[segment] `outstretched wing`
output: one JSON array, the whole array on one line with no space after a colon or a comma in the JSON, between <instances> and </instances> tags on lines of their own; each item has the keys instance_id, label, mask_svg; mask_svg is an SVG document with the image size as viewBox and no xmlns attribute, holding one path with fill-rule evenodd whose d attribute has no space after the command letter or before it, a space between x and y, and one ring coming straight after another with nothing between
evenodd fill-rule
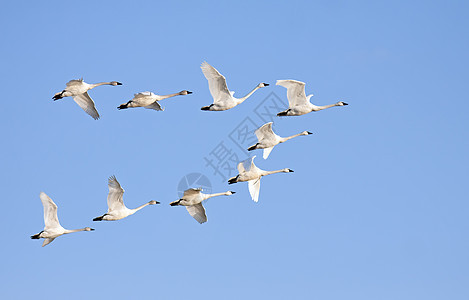
<instances>
[{"instance_id":1,"label":"outstretched wing","mask_svg":"<svg viewBox=\"0 0 469 300\"><path fill-rule=\"evenodd\" d=\"M196 194L200 194L202 190L201 188L192 188L188 189L184 191L184 195L182 196L191 196Z\"/></svg>"},{"instance_id":2,"label":"outstretched wing","mask_svg":"<svg viewBox=\"0 0 469 300\"><path fill-rule=\"evenodd\" d=\"M73 97L74 101L88 114L96 120L100 117L98 112L96 109L94 101L91 99L87 92L85 92L85 93L74 96Z\"/></svg>"},{"instance_id":3,"label":"outstretched wing","mask_svg":"<svg viewBox=\"0 0 469 300\"><path fill-rule=\"evenodd\" d=\"M152 92L146 91L147 92L142 92L135 94L134 95L134 99L145 98L152 95Z\"/></svg>"},{"instance_id":4,"label":"outstretched wing","mask_svg":"<svg viewBox=\"0 0 469 300\"><path fill-rule=\"evenodd\" d=\"M263 158L266 159L267 159L274 147L268 147L270 148L265 148L263 152Z\"/></svg>"},{"instance_id":5,"label":"outstretched wing","mask_svg":"<svg viewBox=\"0 0 469 300\"><path fill-rule=\"evenodd\" d=\"M115 176L111 176L108 180L108 184L109 192L107 199L108 208L108 212L116 210L119 210L125 207L123 200L124 189L121 186L117 180Z\"/></svg>"},{"instance_id":6,"label":"outstretched wing","mask_svg":"<svg viewBox=\"0 0 469 300\"><path fill-rule=\"evenodd\" d=\"M57 206L48 195L43 192L40 193L40 198L43 205L44 211L44 216L45 230L47 230L53 228L61 227L57 215Z\"/></svg>"},{"instance_id":7,"label":"outstretched wing","mask_svg":"<svg viewBox=\"0 0 469 300\"><path fill-rule=\"evenodd\" d=\"M275 134L272 129L272 126L273 122L270 122L263 125L255 131L255 135L256 135L259 142L262 140L270 140L275 139Z\"/></svg>"},{"instance_id":8,"label":"outstretched wing","mask_svg":"<svg viewBox=\"0 0 469 300\"><path fill-rule=\"evenodd\" d=\"M213 67L206 62L203 62L201 66L202 71L207 80L208 80L210 92L215 102L223 101L228 98L231 98L231 94L227 86L225 77L222 75Z\"/></svg>"},{"instance_id":9,"label":"outstretched wing","mask_svg":"<svg viewBox=\"0 0 469 300\"><path fill-rule=\"evenodd\" d=\"M157 102L159 101L156 101L151 104L146 106L144 106L144 108L149 109L153 109L159 111L164 111L164 108Z\"/></svg>"},{"instance_id":10,"label":"outstretched wing","mask_svg":"<svg viewBox=\"0 0 469 300\"><path fill-rule=\"evenodd\" d=\"M237 167L239 172L240 173L244 172L248 172L252 170L253 168L257 168L254 163L254 158L257 156L253 156L253 157L247 159L239 163Z\"/></svg>"},{"instance_id":11,"label":"outstretched wing","mask_svg":"<svg viewBox=\"0 0 469 300\"><path fill-rule=\"evenodd\" d=\"M257 179L248 181L248 186L250 194L254 202L258 202L259 193L260 189L260 178Z\"/></svg>"},{"instance_id":12,"label":"outstretched wing","mask_svg":"<svg viewBox=\"0 0 469 300\"><path fill-rule=\"evenodd\" d=\"M201 224L207 221L207 217L203 205L200 203L195 205L190 206L186 206L186 208L190 215Z\"/></svg>"},{"instance_id":13,"label":"outstretched wing","mask_svg":"<svg viewBox=\"0 0 469 300\"><path fill-rule=\"evenodd\" d=\"M55 238L45 238L43 242L42 247L43 247L49 244L53 241L54 241Z\"/></svg>"},{"instance_id":14,"label":"outstretched wing","mask_svg":"<svg viewBox=\"0 0 469 300\"><path fill-rule=\"evenodd\" d=\"M66 85L68 87L76 86L77 85L81 85L83 82L83 78L79 78L81 79L74 80L70 80Z\"/></svg>"},{"instance_id":15,"label":"outstretched wing","mask_svg":"<svg viewBox=\"0 0 469 300\"><path fill-rule=\"evenodd\" d=\"M287 88L287 96L289 103L289 107L291 108L295 106L299 106L307 104L307 100L305 92L305 83L303 82L298 81L294 80L277 80L276 85L282 86L286 88Z\"/></svg>"}]
</instances>

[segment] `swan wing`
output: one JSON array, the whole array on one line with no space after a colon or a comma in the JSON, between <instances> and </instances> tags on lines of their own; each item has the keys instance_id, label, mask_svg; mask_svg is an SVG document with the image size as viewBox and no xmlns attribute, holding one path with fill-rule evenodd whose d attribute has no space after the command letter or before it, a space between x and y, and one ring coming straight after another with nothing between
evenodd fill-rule
<instances>
[{"instance_id":1,"label":"swan wing","mask_svg":"<svg viewBox=\"0 0 469 300\"><path fill-rule=\"evenodd\" d=\"M201 188L192 188L185 190L183 196L190 196L198 194L200 194L202 190Z\"/></svg>"},{"instance_id":2,"label":"swan wing","mask_svg":"<svg viewBox=\"0 0 469 300\"><path fill-rule=\"evenodd\" d=\"M210 92L214 100L214 103L221 101L223 101L228 98L231 98L231 94L227 86L225 77L222 75L213 67L206 62L203 62L201 66L202 71L207 80L208 80Z\"/></svg>"},{"instance_id":3,"label":"swan wing","mask_svg":"<svg viewBox=\"0 0 469 300\"><path fill-rule=\"evenodd\" d=\"M75 80L71 80L65 85L68 87L77 86L83 84L83 78Z\"/></svg>"},{"instance_id":4,"label":"swan wing","mask_svg":"<svg viewBox=\"0 0 469 300\"><path fill-rule=\"evenodd\" d=\"M159 101L156 101L151 104L146 106L144 106L144 108L149 109L153 109L159 111L164 111L164 108L157 102Z\"/></svg>"},{"instance_id":5,"label":"swan wing","mask_svg":"<svg viewBox=\"0 0 469 300\"><path fill-rule=\"evenodd\" d=\"M43 192L40 193L40 198L43 205L44 211L44 216L45 230L53 228L61 227L57 215L57 206L49 196Z\"/></svg>"},{"instance_id":6,"label":"swan wing","mask_svg":"<svg viewBox=\"0 0 469 300\"><path fill-rule=\"evenodd\" d=\"M43 242L42 247L43 247L49 244L53 241L54 241L55 238L45 238Z\"/></svg>"},{"instance_id":7,"label":"swan wing","mask_svg":"<svg viewBox=\"0 0 469 300\"><path fill-rule=\"evenodd\" d=\"M266 159L267 159L274 147L268 147L270 148L265 148L263 152L263 158Z\"/></svg>"},{"instance_id":8,"label":"swan wing","mask_svg":"<svg viewBox=\"0 0 469 300\"><path fill-rule=\"evenodd\" d=\"M254 156L240 162L237 167L239 173L248 172L254 169L254 168L258 168L254 165L254 158L257 156Z\"/></svg>"},{"instance_id":9,"label":"swan wing","mask_svg":"<svg viewBox=\"0 0 469 300\"><path fill-rule=\"evenodd\" d=\"M124 189L121 186L117 180L115 176L111 176L108 180L108 184L109 192L107 199L108 208L108 212L110 212L115 210L119 210L125 207L123 200Z\"/></svg>"},{"instance_id":10,"label":"swan wing","mask_svg":"<svg viewBox=\"0 0 469 300\"><path fill-rule=\"evenodd\" d=\"M149 96L152 96L152 92L146 91L147 92L142 92L135 94L134 95L134 99L145 98Z\"/></svg>"},{"instance_id":11,"label":"swan wing","mask_svg":"<svg viewBox=\"0 0 469 300\"><path fill-rule=\"evenodd\" d=\"M186 206L186 208L190 215L201 224L207 221L207 218L204 207L203 206L200 202L199 204L192 205L190 206Z\"/></svg>"},{"instance_id":12,"label":"swan wing","mask_svg":"<svg viewBox=\"0 0 469 300\"><path fill-rule=\"evenodd\" d=\"M275 134L272 129L272 126L273 122L270 122L263 125L255 131L255 135L256 135L259 142L262 140L274 140L275 138Z\"/></svg>"},{"instance_id":13,"label":"swan wing","mask_svg":"<svg viewBox=\"0 0 469 300\"><path fill-rule=\"evenodd\" d=\"M291 108L295 106L299 106L304 105L308 103L305 92L305 83L303 82L298 81L294 80L277 80L276 85L282 86L286 88L287 88L287 96L289 103L289 107Z\"/></svg>"},{"instance_id":14,"label":"swan wing","mask_svg":"<svg viewBox=\"0 0 469 300\"><path fill-rule=\"evenodd\" d=\"M248 181L248 186L251 197L254 202L258 202L259 193L260 189L260 178L257 179Z\"/></svg>"},{"instance_id":15,"label":"swan wing","mask_svg":"<svg viewBox=\"0 0 469 300\"><path fill-rule=\"evenodd\" d=\"M85 92L85 93L74 96L73 97L74 101L88 114L96 120L100 117L98 112L96 109L94 101L91 99L87 92Z\"/></svg>"}]
</instances>

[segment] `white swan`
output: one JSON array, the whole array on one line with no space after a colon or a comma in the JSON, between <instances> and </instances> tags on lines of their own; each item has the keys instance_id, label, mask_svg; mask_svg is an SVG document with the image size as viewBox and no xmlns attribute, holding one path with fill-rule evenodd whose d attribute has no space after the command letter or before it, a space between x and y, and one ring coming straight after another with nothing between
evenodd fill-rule
<instances>
[{"instance_id":1,"label":"white swan","mask_svg":"<svg viewBox=\"0 0 469 300\"><path fill-rule=\"evenodd\" d=\"M101 216L94 218L93 221L102 221L104 220L109 221L113 221L122 219L126 217L135 213L141 209L149 205L159 204L160 202L152 200L134 209L130 209L125 206L123 200L124 189L121 186L115 177L116 176L112 176L108 179L108 183L109 193L107 199L108 208L108 212Z\"/></svg>"},{"instance_id":2,"label":"white swan","mask_svg":"<svg viewBox=\"0 0 469 300\"><path fill-rule=\"evenodd\" d=\"M274 146L289 140L298 136L307 135L313 134L308 131L304 131L300 133L284 138L277 135L273 132L272 127L273 121L265 124L259 128L255 131L258 141L259 142L249 148L246 150L251 151L257 149L264 149L263 156L264 159L267 159L272 150Z\"/></svg>"},{"instance_id":3,"label":"white swan","mask_svg":"<svg viewBox=\"0 0 469 300\"><path fill-rule=\"evenodd\" d=\"M253 163L255 156L251 158L239 163L237 167L239 172L239 174L235 177L230 178L228 182L230 184L241 182L248 181L248 185L249 191L253 201L258 202L259 193L260 187L260 179L264 176L272 174L284 172L286 173L294 171L287 168L279 170L271 171L265 171L260 169Z\"/></svg>"},{"instance_id":4,"label":"white swan","mask_svg":"<svg viewBox=\"0 0 469 300\"><path fill-rule=\"evenodd\" d=\"M122 83L116 81L96 83L97 84L89 84L83 81L83 78L77 80L71 80L66 84L66 88L61 92L57 93L53 96L54 101L67 97L71 96L78 105L88 114L96 120L100 117L96 109L94 101L90 97L87 92L89 90L102 85L111 85L113 86L122 85Z\"/></svg>"},{"instance_id":5,"label":"white swan","mask_svg":"<svg viewBox=\"0 0 469 300\"><path fill-rule=\"evenodd\" d=\"M69 230L63 228L60 224L57 215L57 206L52 200L52 199L43 192L40 193L40 198L44 208L44 221L45 225L44 230L39 233L32 236L31 235L31 239L37 239L44 238L43 247L50 243L56 238L64 234L82 231L93 231L94 229L87 227L81 229Z\"/></svg>"},{"instance_id":6,"label":"white swan","mask_svg":"<svg viewBox=\"0 0 469 300\"><path fill-rule=\"evenodd\" d=\"M265 83L261 83L257 85L254 89L245 96L241 98L237 98L233 97L234 93L228 89L225 77L222 75L213 67L206 62L202 62L201 68L207 80L208 80L210 92L214 100L213 104L206 106L202 107L201 110L222 111L230 109L240 104L253 94L257 89L265 87L270 84Z\"/></svg>"},{"instance_id":7,"label":"white swan","mask_svg":"<svg viewBox=\"0 0 469 300\"><path fill-rule=\"evenodd\" d=\"M343 106L348 105L347 103L340 101L334 104L321 106L317 106L311 103L310 102L310 98L314 95L312 94L306 96L305 91L305 83L300 81L292 80L277 80L276 85L282 86L287 88L287 96L289 103L289 107L288 109L277 114L277 116L298 116L303 115L309 113L313 111L319 111L328 108L336 106Z\"/></svg>"},{"instance_id":8,"label":"white swan","mask_svg":"<svg viewBox=\"0 0 469 300\"><path fill-rule=\"evenodd\" d=\"M202 201L214 197L224 195L230 196L236 193L232 191L228 191L223 193L207 194L201 193L202 189L200 188L194 189L196 188L192 188L184 191L183 197L176 201L170 203L171 206L185 206L190 215L201 224L207 221L207 217L205 213L205 210L202 204Z\"/></svg>"},{"instance_id":9,"label":"white swan","mask_svg":"<svg viewBox=\"0 0 469 300\"><path fill-rule=\"evenodd\" d=\"M124 109L136 107L143 107L148 109L152 109L160 111L164 110L157 101L180 95L185 95L192 94L192 92L186 90L180 91L182 92L166 95L157 95L151 92L143 92L135 94L133 99L119 106L118 109Z\"/></svg>"}]
</instances>

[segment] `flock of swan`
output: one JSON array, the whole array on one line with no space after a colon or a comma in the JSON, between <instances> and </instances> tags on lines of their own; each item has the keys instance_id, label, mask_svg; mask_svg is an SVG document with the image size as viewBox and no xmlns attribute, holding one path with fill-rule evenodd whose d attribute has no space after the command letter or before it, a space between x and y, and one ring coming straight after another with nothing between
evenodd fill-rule
<instances>
[{"instance_id":1,"label":"flock of swan","mask_svg":"<svg viewBox=\"0 0 469 300\"><path fill-rule=\"evenodd\" d=\"M209 89L213 99L213 103L207 106L203 106L200 110L209 111L222 111L230 109L242 103L259 89L270 85L266 83L259 83L253 90L243 97L239 98L234 98L234 92L229 90L226 82L226 78L207 62L203 62L201 66L202 71L209 84ZM289 107L285 111L279 112L276 116L298 116L336 106L344 106L349 104L341 101L331 105L317 106L310 102L311 94L306 97L305 88L305 83L294 80L277 80L276 84L286 88ZM54 101L70 96L81 108L95 120L100 118L94 102L87 92L93 88L103 85L119 86L123 84L116 81L89 84L80 79L68 81L64 90L54 95ZM109 192L107 198L108 211L104 214L93 219L93 221L117 221L129 216L149 205L159 204L160 202L152 200L134 209L127 208L123 201L124 190L114 175L108 179ZM71 230L65 229L60 225L57 214L57 206L49 196L41 192L40 197L44 210L44 230L32 236L32 239L44 238L43 247L49 244L56 238L65 234L82 231L91 231L95 229L88 227ZM239 174L229 179L227 183L232 184L239 182L248 182L249 192L253 201L258 202L260 189L260 179L265 176L277 173L289 173L294 171L288 168L271 171L263 170L254 165L254 156L237 164ZM234 191L210 194L204 194L200 188L191 188L184 191L182 198L169 204L173 206L185 206L189 214L201 224L207 221L206 213L202 202L213 197L234 195ZM263 149L263 158L267 159L274 147L279 144L299 136L312 134L306 131L287 137L280 137L272 131L272 121L263 125L255 131L258 142L246 150L252 151L258 149ZM129 108L142 107L159 111L165 110L158 102L174 96L191 94L192 92L184 90L180 92L167 95L157 95L152 92L142 92L135 94L133 99L117 107L120 110Z\"/></svg>"}]
</instances>

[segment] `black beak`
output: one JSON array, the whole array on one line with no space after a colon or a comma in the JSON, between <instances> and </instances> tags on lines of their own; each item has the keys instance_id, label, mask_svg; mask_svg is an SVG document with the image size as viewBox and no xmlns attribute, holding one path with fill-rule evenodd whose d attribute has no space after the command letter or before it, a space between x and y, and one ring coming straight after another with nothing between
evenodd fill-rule
<instances>
[{"instance_id":1,"label":"black beak","mask_svg":"<svg viewBox=\"0 0 469 300\"><path fill-rule=\"evenodd\" d=\"M172 202L171 201L170 206L177 206L179 204L180 200Z\"/></svg>"},{"instance_id":2,"label":"black beak","mask_svg":"<svg viewBox=\"0 0 469 300\"><path fill-rule=\"evenodd\" d=\"M95 231L95 229L91 228L90 229L91 231Z\"/></svg>"},{"instance_id":3,"label":"black beak","mask_svg":"<svg viewBox=\"0 0 469 300\"><path fill-rule=\"evenodd\" d=\"M288 168L289 172L295 172L293 170L289 169Z\"/></svg>"},{"instance_id":4,"label":"black beak","mask_svg":"<svg viewBox=\"0 0 469 300\"><path fill-rule=\"evenodd\" d=\"M156 201L155 200L156 204L160 204L160 202L158 201Z\"/></svg>"},{"instance_id":5,"label":"black beak","mask_svg":"<svg viewBox=\"0 0 469 300\"><path fill-rule=\"evenodd\" d=\"M117 81L117 85L122 85L122 83L118 82Z\"/></svg>"},{"instance_id":6,"label":"black beak","mask_svg":"<svg viewBox=\"0 0 469 300\"><path fill-rule=\"evenodd\" d=\"M311 132L307 131L307 133L310 135L314 133Z\"/></svg>"},{"instance_id":7,"label":"black beak","mask_svg":"<svg viewBox=\"0 0 469 300\"><path fill-rule=\"evenodd\" d=\"M266 86L269 86L269 84L267 83L262 83Z\"/></svg>"},{"instance_id":8,"label":"black beak","mask_svg":"<svg viewBox=\"0 0 469 300\"><path fill-rule=\"evenodd\" d=\"M237 192L231 191L232 194L235 194Z\"/></svg>"},{"instance_id":9,"label":"black beak","mask_svg":"<svg viewBox=\"0 0 469 300\"><path fill-rule=\"evenodd\" d=\"M343 102L343 105L350 105L347 103Z\"/></svg>"},{"instance_id":10,"label":"black beak","mask_svg":"<svg viewBox=\"0 0 469 300\"><path fill-rule=\"evenodd\" d=\"M192 94L194 92L188 91L187 90L187 94Z\"/></svg>"}]
</instances>

